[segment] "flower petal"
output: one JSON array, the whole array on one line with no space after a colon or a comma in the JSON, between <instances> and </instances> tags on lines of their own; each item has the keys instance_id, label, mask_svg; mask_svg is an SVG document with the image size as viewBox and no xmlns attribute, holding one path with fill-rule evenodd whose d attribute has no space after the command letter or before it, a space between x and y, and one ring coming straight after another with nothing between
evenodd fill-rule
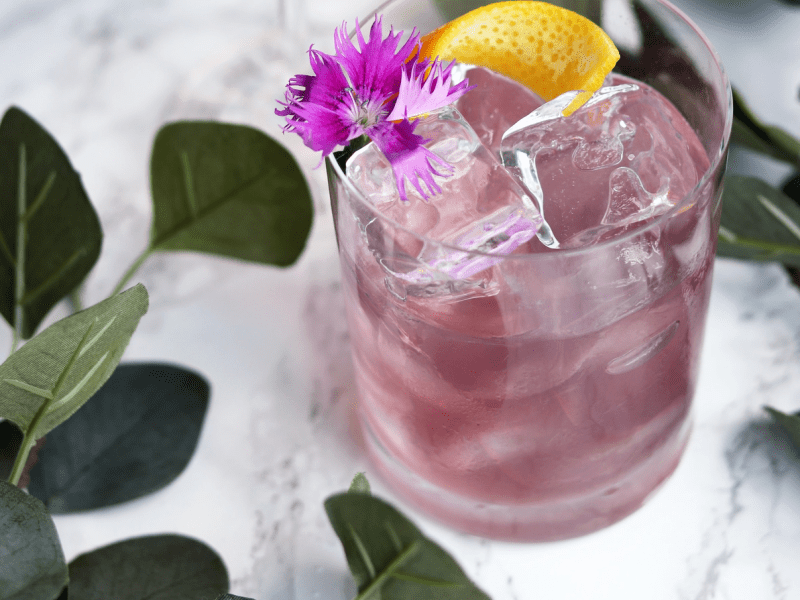
<instances>
[{"instance_id":1,"label":"flower petal","mask_svg":"<svg viewBox=\"0 0 800 600\"><path fill-rule=\"evenodd\" d=\"M385 121L368 130L368 134L390 162L394 173L400 199L405 202L407 198L404 179L408 179L426 201L431 195L441 193L441 189L433 179L433 175L445 176L453 172L453 167L423 146L427 140L414 133L415 125L404 119L397 124ZM420 180L427 186L427 192L421 187ZM433 163L437 163L442 172L438 171Z\"/></svg>"},{"instance_id":2,"label":"flower petal","mask_svg":"<svg viewBox=\"0 0 800 600\"><path fill-rule=\"evenodd\" d=\"M279 102L284 108L275 110L275 114L285 117L287 121L284 130L297 132L308 147L316 151L322 151L324 157L333 151L337 145L346 145L348 141L365 133L352 118L355 109L353 96L348 91L348 82L335 57L312 49L309 52L312 69L316 75L297 75L291 79L287 87L285 102Z\"/></svg>"},{"instance_id":3,"label":"flower petal","mask_svg":"<svg viewBox=\"0 0 800 600\"><path fill-rule=\"evenodd\" d=\"M398 50L398 44L404 32L395 33L392 27L384 40L382 34L382 18L377 16L370 29L368 41L364 39L357 19L356 22L356 34L359 50L347 35L346 22L336 32L334 38L337 59L346 72L352 87L361 100L379 100L383 103L397 93L404 64L421 45L420 37L416 29L412 30L410 37Z\"/></svg>"},{"instance_id":4,"label":"flower petal","mask_svg":"<svg viewBox=\"0 0 800 600\"><path fill-rule=\"evenodd\" d=\"M391 112L386 118L391 121L417 116L437 110L454 102L464 94L476 86L469 87L467 79L454 86L450 87L451 73L455 60L443 68L441 62L437 57L428 70L427 61L410 63L402 70L398 96Z\"/></svg>"}]
</instances>

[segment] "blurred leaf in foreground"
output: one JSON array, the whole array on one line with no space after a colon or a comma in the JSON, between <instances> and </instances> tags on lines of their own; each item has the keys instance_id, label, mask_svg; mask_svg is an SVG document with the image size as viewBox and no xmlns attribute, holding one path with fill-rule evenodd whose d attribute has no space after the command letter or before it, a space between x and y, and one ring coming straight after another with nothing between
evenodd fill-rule
<instances>
[{"instance_id":1,"label":"blurred leaf in foreground","mask_svg":"<svg viewBox=\"0 0 800 600\"><path fill-rule=\"evenodd\" d=\"M382 500L368 494L347 492L330 497L325 502L325 508L331 523L344 548L348 564L357 584L359 593L356 600L379 599L386 600L489 600L488 596L473 584L454 560L446 551L423 535L413 523L393 507Z\"/></svg>"}]
</instances>

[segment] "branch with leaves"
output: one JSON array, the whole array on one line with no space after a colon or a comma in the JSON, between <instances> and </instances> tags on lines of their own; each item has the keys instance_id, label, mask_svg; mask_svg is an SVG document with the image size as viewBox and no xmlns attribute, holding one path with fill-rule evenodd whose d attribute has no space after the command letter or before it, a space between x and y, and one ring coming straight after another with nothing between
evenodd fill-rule
<instances>
[{"instance_id":1,"label":"branch with leaves","mask_svg":"<svg viewBox=\"0 0 800 600\"><path fill-rule=\"evenodd\" d=\"M780 190L757 178L729 175L725 178L717 252L718 256L761 261L778 261L786 267L796 285L800 285L800 198L800 141L784 130L776 126L763 124L746 104L740 94L734 89L733 96L734 111L731 138L731 143L746 149L786 163L794 168L795 173ZM787 432L796 449L800 454L800 413L787 414L770 407L764 407L771 418Z\"/></svg>"},{"instance_id":2,"label":"branch with leaves","mask_svg":"<svg viewBox=\"0 0 800 600\"><path fill-rule=\"evenodd\" d=\"M277 266L291 266L302 252L311 226L312 210L308 188L296 162L282 146L259 131L238 125L208 122L171 123L161 128L154 142L151 164L153 215L150 242L107 299L35 332L51 309L64 299L80 306L76 291L98 259L102 237L99 221L78 176L54 138L20 109L9 108L0 126L0 211L8 217L0 225L0 311L14 330L14 349L0 368L0 478L0 532L0 600L87 600L94 597L121 600L242 600L230 594L226 567L216 552L198 540L170 534L129 539L80 555L67 565L51 515L90 510L130 501L164 488L181 473L194 453L209 403L210 386L200 374L175 365L139 363L117 365L148 305L148 293L141 284L122 291L148 257L155 251L189 250ZM331 497L325 505L359 586L358 599L381 598L488 598L469 581L453 559L394 508L371 495L365 476L357 475L349 493ZM48 437L31 469L31 451ZM17 487L30 470L29 494Z\"/></svg>"}]
</instances>

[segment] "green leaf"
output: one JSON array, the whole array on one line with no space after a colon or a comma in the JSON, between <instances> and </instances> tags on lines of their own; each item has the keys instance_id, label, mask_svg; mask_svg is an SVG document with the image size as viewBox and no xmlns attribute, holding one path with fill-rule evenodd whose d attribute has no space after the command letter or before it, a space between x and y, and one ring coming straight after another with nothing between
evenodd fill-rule
<instances>
[{"instance_id":1,"label":"green leaf","mask_svg":"<svg viewBox=\"0 0 800 600\"><path fill-rule=\"evenodd\" d=\"M89 399L111 375L148 305L148 296L144 286L138 285L122 293L55 323L37 335L0 365L0 417L8 418L18 426L30 441L40 438L69 417Z\"/></svg>"},{"instance_id":2,"label":"green leaf","mask_svg":"<svg viewBox=\"0 0 800 600\"><path fill-rule=\"evenodd\" d=\"M0 421L0 480L6 480L11 472L14 461L20 448L21 443L23 439L23 435L19 428L10 421Z\"/></svg>"},{"instance_id":3,"label":"green leaf","mask_svg":"<svg viewBox=\"0 0 800 600\"><path fill-rule=\"evenodd\" d=\"M312 223L312 205L308 187L299 167L287 150L264 133L246 126L209 122L176 122L163 127L156 136L151 159L151 181L154 212L151 236L151 250L188 250L215 254L278 266L288 266L298 258L304 247Z\"/></svg>"},{"instance_id":4,"label":"green leaf","mask_svg":"<svg viewBox=\"0 0 800 600\"><path fill-rule=\"evenodd\" d=\"M723 205L717 252L719 256L762 261L778 261L788 265L800 266L800 206L780 191L755 178L729 175L724 181Z\"/></svg>"},{"instance_id":5,"label":"green leaf","mask_svg":"<svg viewBox=\"0 0 800 600\"><path fill-rule=\"evenodd\" d=\"M358 493L371 494L371 490L370 485L364 473L359 471L354 477L348 490L349 493Z\"/></svg>"},{"instance_id":6,"label":"green leaf","mask_svg":"<svg viewBox=\"0 0 800 600\"><path fill-rule=\"evenodd\" d=\"M787 414L768 406L764 409L769 413L773 420L786 430L797 452L800 452L800 412L793 414Z\"/></svg>"},{"instance_id":7,"label":"green leaf","mask_svg":"<svg viewBox=\"0 0 800 600\"><path fill-rule=\"evenodd\" d=\"M44 502L52 514L87 510L117 504L144 496L168 485L184 470L195 450L209 402L209 385L200 375L176 366L153 363L122 364L89 401L67 421L50 433L31 474L29 492Z\"/></svg>"},{"instance_id":8,"label":"green leaf","mask_svg":"<svg viewBox=\"0 0 800 600\"><path fill-rule=\"evenodd\" d=\"M345 493L330 497L325 502L325 508L331 523L344 548L348 564L359 589L357 600L372 598L388 600L488 600L488 596L473 584L449 554L422 534L416 526L392 506L373 496L361 493Z\"/></svg>"},{"instance_id":9,"label":"green leaf","mask_svg":"<svg viewBox=\"0 0 800 600\"><path fill-rule=\"evenodd\" d=\"M252 599L234 595L230 594L224 594L220 596L215 600L254 600Z\"/></svg>"},{"instance_id":10,"label":"green leaf","mask_svg":"<svg viewBox=\"0 0 800 600\"><path fill-rule=\"evenodd\" d=\"M733 88L733 100L734 116L731 137L731 143L737 144L753 150L796 165L800 165L800 141L781 128L761 123L752 111L746 104L738 91Z\"/></svg>"},{"instance_id":11,"label":"green leaf","mask_svg":"<svg viewBox=\"0 0 800 600\"><path fill-rule=\"evenodd\" d=\"M0 600L53 600L57 598L68 581L67 567L54 523L42 503L18 488L4 481L0 481Z\"/></svg>"},{"instance_id":12,"label":"green leaf","mask_svg":"<svg viewBox=\"0 0 800 600\"><path fill-rule=\"evenodd\" d=\"M210 548L200 541L177 535L158 535L130 539L107 546L79 556L69 563L70 582L69 600L213 600L228 591L229 583L227 571L220 557Z\"/></svg>"},{"instance_id":13,"label":"green leaf","mask_svg":"<svg viewBox=\"0 0 800 600\"><path fill-rule=\"evenodd\" d=\"M98 259L102 241L102 232L98 217L87 196L79 176L54 138L34 120L20 109L12 106L5 114L0 125L0 210L4 216L0 223L0 313L25 338L30 338L52 307L81 283ZM19 315L15 317L15 307L19 307Z\"/></svg>"},{"instance_id":14,"label":"green leaf","mask_svg":"<svg viewBox=\"0 0 800 600\"><path fill-rule=\"evenodd\" d=\"M436 10L441 16L443 22L448 22L472 10L483 6L487 4L486 0L433 0ZM578 13L599 23L601 1L597 0L559 0L558 5ZM412 10L410 19L419 16Z\"/></svg>"}]
</instances>

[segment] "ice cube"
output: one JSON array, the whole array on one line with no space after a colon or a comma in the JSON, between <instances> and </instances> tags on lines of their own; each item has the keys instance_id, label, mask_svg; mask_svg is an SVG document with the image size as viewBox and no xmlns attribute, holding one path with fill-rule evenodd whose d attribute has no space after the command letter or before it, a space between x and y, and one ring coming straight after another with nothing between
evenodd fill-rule
<instances>
[{"instance_id":1,"label":"ice cube","mask_svg":"<svg viewBox=\"0 0 800 600\"><path fill-rule=\"evenodd\" d=\"M415 132L430 141L425 146L453 166L453 173L445 177L435 177L443 192L425 200L408 184L408 202L400 201L390 163L373 143L351 155L346 166L347 175L354 184L383 215L398 224L400 228L383 227L383 235L408 236L408 232L417 236L417 245L393 242L380 244L380 251L371 248L389 277L386 285L402 299L407 295L455 294L475 285L464 282L485 271L499 260L499 256L509 254L536 235L541 221L538 210L526 192L483 145L473 130L455 107L451 106L419 120Z\"/></svg>"},{"instance_id":2,"label":"ice cube","mask_svg":"<svg viewBox=\"0 0 800 600\"><path fill-rule=\"evenodd\" d=\"M620 232L621 228L649 219L670 209L692 189L707 164L705 152L686 122L673 106L650 87L613 74L606 82L612 84L601 89L583 106L566 118L560 113L572 100L577 92L569 92L541 106L509 128L503 136L500 156L503 163L529 191L534 198L544 222L538 233L539 240L548 247L577 247L592 244Z\"/></svg>"}]
</instances>

